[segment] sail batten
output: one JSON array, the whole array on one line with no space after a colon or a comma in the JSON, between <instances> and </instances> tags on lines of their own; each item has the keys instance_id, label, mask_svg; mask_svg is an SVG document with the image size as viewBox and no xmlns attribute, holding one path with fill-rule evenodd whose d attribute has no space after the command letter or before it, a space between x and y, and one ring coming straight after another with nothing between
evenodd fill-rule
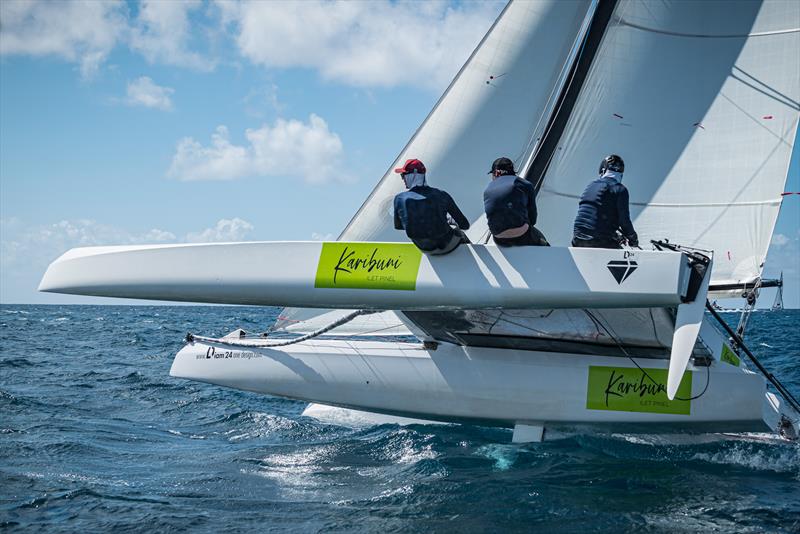
<instances>
[{"instance_id":1,"label":"sail batten","mask_svg":"<svg viewBox=\"0 0 800 534\"><path fill-rule=\"evenodd\" d=\"M751 201L717 202L697 203L672 203L638 202L632 201L628 204L632 206L668 207L671 208L710 207L745 206L770 205L778 205L783 201L781 196L776 198L763 200ZM549 188L543 188L544 191L552 195L579 200L582 195L562 192Z\"/></svg>"},{"instance_id":2,"label":"sail batten","mask_svg":"<svg viewBox=\"0 0 800 534\"><path fill-rule=\"evenodd\" d=\"M706 39L750 38L754 37L778 35L782 34L800 32L800 28L790 28L777 30L739 34L714 34L692 33L684 33L675 31L671 31L650 27L620 19L618 24L644 31L679 37L697 38Z\"/></svg>"}]
</instances>

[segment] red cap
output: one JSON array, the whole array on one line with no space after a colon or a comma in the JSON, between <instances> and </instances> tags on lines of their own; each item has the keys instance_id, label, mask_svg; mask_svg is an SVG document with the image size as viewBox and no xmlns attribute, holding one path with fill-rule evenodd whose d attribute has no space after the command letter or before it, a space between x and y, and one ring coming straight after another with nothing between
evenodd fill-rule
<instances>
[{"instance_id":1,"label":"red cap","mask_svg":"<svg viewBox=\"0 0 800 534\"><path fill-rule=\"evenodd\" d=\"M413 172L424 174L426 173L426 169L424 165L420 160L416 159L408 159L403 166L395 169L394 170L395 173L402 174Z\"/></svg>"}]
</instances>

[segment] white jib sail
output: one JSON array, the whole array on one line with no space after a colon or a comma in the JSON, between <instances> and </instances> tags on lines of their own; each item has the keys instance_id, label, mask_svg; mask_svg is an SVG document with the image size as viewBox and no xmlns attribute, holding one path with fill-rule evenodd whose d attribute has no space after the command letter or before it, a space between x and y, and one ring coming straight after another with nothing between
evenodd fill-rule
<instances>
[{"instance_id":1,"label":"white jib sail","mask_svg":"<svg viewBox=\"0 0 800 534\"><path fill-rule=\"evenodd\" d=\"M560 81L590 7L590 0L539 0L510 2L418 130L390 167L339 238L344 241L407 241L406 233L393 229L393 197L403 189L403 183L393 169L409 158L419 158L427 165L427 182L450 193L469 220L473 223L483 215L482 193L488 182L487 172L495 158L507 155L519 166L524 164L546 124L550 109L558 95ZM286 308L276 326L297 331L314 330L319 324L308 311ZM476 240L481 236L470 233L471 239ZM364 325L368 330L381 325ZM332 312L327 312L326 321L332 317ZM295 322L302 317L304 322Z\"/></svg>"},{"instance_id":2,"label":"white jib sail","mask_svg":"<svg viewBox=\"0 0 800 534\"><path fill-rule=\"evenodd\" d=\"M800 2L785 0L714 2L654 2L646 0L620 0L544 179L538 199L539 226L553 245L567 246L570 241L577 200L585 187L596 175L601 158L613 152L624 157L626 169L624 180L630 192L632 217L642 243L667 237L671 242L715 251L712 284L749 282L760 276L779 209L800 112Z\"/></svg>"}]
</instances>

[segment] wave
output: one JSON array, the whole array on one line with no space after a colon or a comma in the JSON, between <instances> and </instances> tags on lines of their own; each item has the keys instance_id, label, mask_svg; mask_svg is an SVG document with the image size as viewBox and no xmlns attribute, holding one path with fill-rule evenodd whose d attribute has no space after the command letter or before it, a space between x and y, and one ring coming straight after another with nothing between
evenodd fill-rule
<instances>
[{"instance_id":1,"label":"wave","mask_svg":"<svg viewBox=\"0 0 800 534\"><path fill-rule=\"evenodd\" d=\"M737 466L757 471L768 471L792 474L800 481L800 444L793 443L780 446L770 446L742 443L737 443L732 446L727 446L718 451L712 452L696 452L689 459L693 461L698 461L721 465Z\"/></svg>"},{"instance_id":2,"label":"wave","mask_svg":"<svg viewBox=\"0 0 800 534\"><path fill-rule=\"evenodd\" d=\"M80 488L78 489L54 492L32 499L18 506L17 509L24 509L28 508L39 509L49 504L60 501L72 501L86 497L104 500L113 500L126 502L170 505L170 502L165 500L143 497L135 497L127 495L122 495L103 493L87 488Z\"/></svg>"},{"instance_id":3,"label":"wave","mask_svg":"<svg viewBox=\"0 0 800 534\"><path fill-rule=\"evenodd\" d=\"M19 357L11 357L0 361L0 368L9 367L13 368L28 367L32 367L37 365L37 364L25 358Z\"/></svg>"}]
</instances>

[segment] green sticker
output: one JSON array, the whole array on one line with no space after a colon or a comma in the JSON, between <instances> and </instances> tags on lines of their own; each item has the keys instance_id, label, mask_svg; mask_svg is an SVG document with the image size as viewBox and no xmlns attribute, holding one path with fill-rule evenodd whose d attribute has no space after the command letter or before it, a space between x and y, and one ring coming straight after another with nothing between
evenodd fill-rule
<instances>
[{"instance_id":1,"label":"green sticker","mask_svg":"<svg viewBox=\"0 0 800 534\"><path fill-rule=\"evenodd\" d=\"M739 368L741 360L736 354L727 344L723 344L721 356L721 361L728 363Z\"/></svg>"},{"instance_id":2,"label":"green sticker","mask_svg":"<svg viewBox=\"0 0 800 534\"><path fill-rule=\"evenodd\" d=\"M327 242L322 244L322 250L316 274L315 288L344 288L406 290L415 290L422 253L415 245L406 243Z\"/></svg>"},{"instance_id":3,"label":"green sticker","mask_svg":"<svg viewBox=\"0 0 800 534\"><path fill-rule=\"evenodd\" d=\"M645 369L621 367L589 366L586 409L690 415L691 400L678 400L691 398L692 382L692 373L686 371L673 401L668 400L666 392L668 369Z\"/></svg>"}]
</instances>

